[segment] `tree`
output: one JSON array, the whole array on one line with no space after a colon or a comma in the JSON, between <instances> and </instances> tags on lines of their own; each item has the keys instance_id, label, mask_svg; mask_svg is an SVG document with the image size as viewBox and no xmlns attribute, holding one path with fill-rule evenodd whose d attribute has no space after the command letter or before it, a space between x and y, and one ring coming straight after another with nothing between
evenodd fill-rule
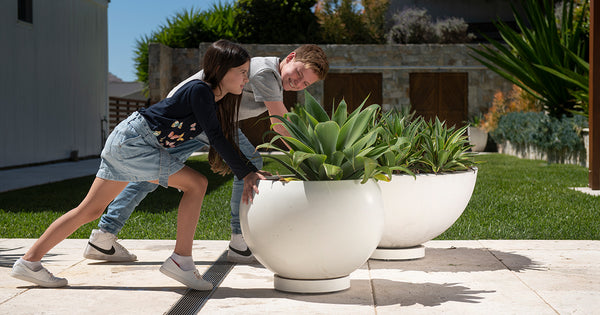
<instances>
[{"instance_id":1,"label":"tree","mask_svg":"<svg viewBox=\"0 0 600 315\"><path fill-rule=\"evenodd\" d=\"M137 80L146 84L146 88L148 83L148 47L150 42L157 42L175 48L197 48L201 42L211 42L221 39L226 39L235 40L239 34L235 21L234 10L234 6L230 4L223 4L219 3L213 5L208 11L200 11L193 8L176 13L172 18L168 18L165 24L159 26L159 29L149 35L145 35L136 40L134 56Z\"/></svg>"},{"instance_id":2,"label":"tree","mask_svg":"<svg viewBox=\"0 0 600 315\"><path fill-rule=\"evenodd\" d=\"M346 44L360 44L385 43L385 14L389 4L389 0L363 0L359 3L352 0L320 0L315 8L315 13L321 26L322 38L323 42L327 43Z\"/></svg>"},{"instance_id":3,"label":"tree","mask_svg":"<svg viewBox=\"0 0 600 315\"><path fill-rule=\"evenodd\" d=\"M311 9L315 4L317 0L238 0L236 3L236 16L237 26L240 32L239 41L243 43L273 44L284 43L313 43L317 41L319 37L319 27L316 18Z\"/></svg>"}]
</instances>

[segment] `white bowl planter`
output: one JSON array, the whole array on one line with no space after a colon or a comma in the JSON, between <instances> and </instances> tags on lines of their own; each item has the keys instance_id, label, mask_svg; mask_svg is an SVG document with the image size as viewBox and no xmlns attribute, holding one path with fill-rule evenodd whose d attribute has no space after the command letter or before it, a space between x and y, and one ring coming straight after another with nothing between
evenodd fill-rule
<instances>
[{"instance_id":1,"label":"white bowl planter","mask_svg":"<svg viewBox=\"0 0 600 315\"><path fill-rule=\"evenodd\" d=\"M372 259L393 260L415 259L424 257L424 248L422 244L440 235L454 223L465 209L471 197L475 185L477 174L476 167L474 170L441 174L422 174L416 175L416 179L409 175L393 175L391 182L378 182L382 192L385 214L385 226L381 241L371 257Z\"/></svg>"},{"instance_id":2,"label":"white bowl planter","mask_svg":"<svg viewBox=\"0 0 600 315\"><path fill-rule=\"evenodd\" d=\"M487 144L488 133L485 131L481 129L476 127L472 126L468 127L468 133L469 143L474 146L470 149L474 152L482 152L484 151Z\"/></svg>"},{"instance_id":3,"label":"white bowl planter","mask_svg":"<svg viewBox=\"0 0 600 315\"><path fill-rule=\"evenodd\" d=\"M376 248L383 232L383 203L379 186L372 180L362 185L359 180L330 181L292 181L288 183L277 181L263 181L258 184L259 191L251 205L242 204L240 211L240 220L244 239L258 261L275 274L274 285L275 289L288 292L309 293L318 293L340 291L350 287L349 274L364 264Z\"/></svg>"}]
</instances>

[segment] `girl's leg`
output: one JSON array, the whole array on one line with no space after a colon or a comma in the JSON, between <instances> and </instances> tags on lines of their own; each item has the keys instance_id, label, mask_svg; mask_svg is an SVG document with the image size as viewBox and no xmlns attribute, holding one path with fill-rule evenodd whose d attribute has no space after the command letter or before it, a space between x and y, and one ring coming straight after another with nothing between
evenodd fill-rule
<instances>
[{"instance_id":1,"label":"girl's leg","mask_svg":"<svg viewBox=\"0 0 600 315\"><path fill-rule=\"evenodd\" d=\"M184 166L181 170L169 177L169 186L176 188L182 191L183 195L179 204L177 223L177 231L176 244L174 252L179 255L184 256L192 256L192 247L197 224L199 219L200 211L207 188L208 182L205 176L186 166Z\"/></svg>"},{"instance_id":2,"label":"girl's leg","mask_svg":"<svg viewBox=\"0 0 600 315\"><path fill-rule=\"evenodd\" d=\"M87 195L81 203L75 208L66 213L53 222L42 235L27 252L22 258L28 261L40 261L45 254L60 242L69 236L82 225L98 218L107 206L124 188L127 184L127 182L114 181L96 178L93 183Z\"/></svg>"},{"instance_id":3,"label":"girl's leg","mask_svg":"<svg viewBox=\"0 0 600 315\"><path fill-rule=\"evenodd\" d=\"M164 262L160 269L162 273L182 283L191 288L198 290L211 290L214 286L209 282L204 280L195 267L192 257L192 248L194 236L203 200L207 187L207 179L201 174L186 166L184 168L169 177L169 186L179 189L183 192L178 211L176 244L174 254Z\"/></svg>"}]
</instances>

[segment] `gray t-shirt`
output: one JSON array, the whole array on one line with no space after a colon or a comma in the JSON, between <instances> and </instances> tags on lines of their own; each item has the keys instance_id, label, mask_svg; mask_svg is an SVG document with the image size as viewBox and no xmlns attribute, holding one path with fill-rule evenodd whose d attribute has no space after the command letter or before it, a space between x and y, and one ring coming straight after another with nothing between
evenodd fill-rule
<instances>
[{"instance_id":1,"label":"gray t-shirt","mask_svg":"<svg viewBox=\"0 0 600 315\"><path fill-rule=\"evenodd\" d=\"M264 101L283 101L283 90L282 79L279 70L279 58L275 57L253 57L250 62L249 83L244 86L243 93L239 113L239 120L243 120L249 118L258 116L267 111ZM186 83L192 80L200 80L204 78L203 70L200 71L183 81L170 91L167 97L171 97L178 89Z\"/></svg>"}]
</instances>

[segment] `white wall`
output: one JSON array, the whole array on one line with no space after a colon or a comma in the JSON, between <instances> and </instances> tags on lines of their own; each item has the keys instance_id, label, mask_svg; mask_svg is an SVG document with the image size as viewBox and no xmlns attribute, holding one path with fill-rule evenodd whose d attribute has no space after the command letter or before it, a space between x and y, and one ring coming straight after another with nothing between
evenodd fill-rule
<instances>
[{"instance_id":1,"label":"white wall","mask_svg":"<svg viewBox=\"0 0 600 315\"><path fill-rule=\"evenodd\" d=\"M1 0L0 6L0 86L0 168L67 159L72 151L78 151L79 157L98 156L103 144L101 120L107 116L107 84L108 62L107 17L108 0L33 0L33 24L22 22L17 19L17 0Z\"/></svg>"}]
</instances>

